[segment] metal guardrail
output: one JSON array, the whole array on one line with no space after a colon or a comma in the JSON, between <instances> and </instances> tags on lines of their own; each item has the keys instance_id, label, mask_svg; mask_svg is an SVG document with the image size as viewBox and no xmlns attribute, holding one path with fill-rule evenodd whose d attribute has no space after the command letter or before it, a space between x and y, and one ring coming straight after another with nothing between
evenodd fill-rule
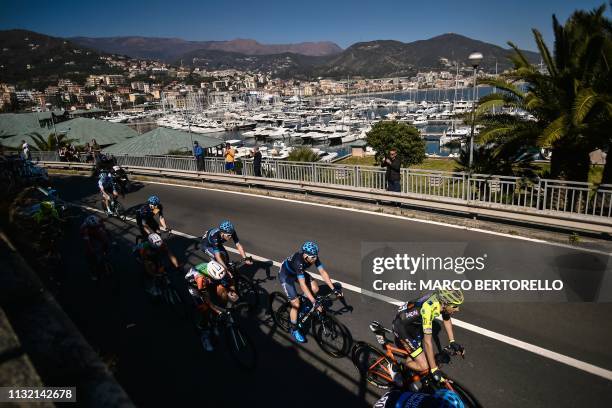
<instances>
[{"instance_id":1,"label":"metal guardrail","mask_svg":"<svg viewBox=\"0 0 612 408\"><path fill-rule=\"evenodd\" d=\"M531 180L517 177L409 169L403 168L401 175L401 194L409 197L470 205L476 205L498 209L522 212L570 215L579 218L594 220L603 218L610 219L612 215L612 185L595 185L591 183L543 179ZM346 187L358 190L385 190L385 170L380 167L317 163L290 162L274 160L262 161L261 172L263 177L270 179ZM115 156L118 165L193 172L197 171L216 174L227 174L223 158L206 158L199 162L194 157L170 156L132 156ZM255 172L252 159L241 160L237 172L245 176L254 176ZM33 158L43 161L60 161L56 152L32 152Z\"/></svg>"}]
</instances>

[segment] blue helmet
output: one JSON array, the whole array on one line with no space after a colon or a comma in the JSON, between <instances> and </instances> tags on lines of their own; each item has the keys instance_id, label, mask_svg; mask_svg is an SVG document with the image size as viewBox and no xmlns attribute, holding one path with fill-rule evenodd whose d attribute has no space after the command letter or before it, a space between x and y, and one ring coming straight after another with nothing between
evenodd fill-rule
<instances>
[{"instance_id":1,"label":"blue helmet","mask_svg":"<svg viewBox=\"0 0 612 408\"><path fill-rule=\"evenodd\" d=\"M159 206L161 202L158 196L154 195L153 195L148 198L148 202L150 205Z\"/></svg>"},{"instance_id":2,"label":"blue helmet","mask_svg":"<svg viewBox=\"0 0 612 408\"><path fill-rule=\"evenodd\" d=\"M308 255L314 256L318 256L319 251L319 247L318 246L315 242L311 241L306 241L302 246L302 251Z\"/></svg>"},{"instance_id":3,"label":"blue helmet","mask_svg":"<svg viewBox=\"0 0 612 408\"><path fill-rule=\"evenodd\" d=\"M234 226L229 220L225 220L220 223L219 228L222 232L230 234L233 234L235 230Z\"/></svg>"},{"instance_id":4,"label":"blue helmet","mask_svg":"<svg viewBox=\"0 0 612 408\"><path fill-rule=\"evenodd\" d=\"M464 404L463 402L457 393L447 389L438 389L434 394L434 399L436 402L435 407L444 408L464 408Z\"/></svg>"}]
</instances>

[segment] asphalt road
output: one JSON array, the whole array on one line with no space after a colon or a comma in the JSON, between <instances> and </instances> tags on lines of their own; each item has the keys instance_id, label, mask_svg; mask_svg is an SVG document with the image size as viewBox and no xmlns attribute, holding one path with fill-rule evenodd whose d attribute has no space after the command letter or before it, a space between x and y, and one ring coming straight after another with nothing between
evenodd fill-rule
<instances>
[{"instance_id":1,"label":"asphalt road","mask_svg":"<svg viewBox=\"0 0 612 408\"><path fill-rule=\"evenodd\" d=\"M72 225L64 243L64 283L58 296L65 308L87 337L102 353L116 359L116 376L136 403L142 406L213 404L220 407L259 404L303 406L370 406L381 392L364 383L348 358L334 359L323 353L312 339L305 345L297 345L275 327L263 309L249 329L259 352L259 367L253 374L239 370L219 344L216 353L205 354L189 321L177 319L160 305L151 305L141 288L139 269L129 253L137 231L133 224L110 220L108 224L119 246L112 259L120 276L119 289L105 289L89 281L76 225ZM606 256L582 251L437 225L253 196L201 189L151 184L144 184L122 201L127 208L143 203L150 194L160 195L167 220L172 229L196 236L227 217L237 226L242 243L250 253L279 262L296 250L305 239L317 240L321 248L321 256L334 279L361 287L361 243L367 241L436 242L463 242L473 245L495 243L510 250L496 252L495 257L510 270L532 271L541 275L561 276L575 282L586 276L604 281L610 278ZM466 360L457 359L443 370L458 379L475 394L485 407L539 407L612 406L612 381L520 348L496 340L477 332L456 327L456 339L467 348ZM611 304L554 302L468 303L456 317L463 321L611 371L612 363L609 341L612 337ZM346 290L346 298L355 311L338 316L356 339L376 343L367 325L375 319L389 326L396 306ZM55 184L64 199L100 209L95 180L75 176L55 178ZM194 264L202 258L189 239L173 235L168 243L184 264ZM276 280L266 280L266 268L258 267L248 271L260 282L262 297L281 288ZM278 269L272 265L268 272L274 277ZM176 285L181 285L181 276L175 276ZM578 294L582 284L575 283Z\"/></svg>"}]
</instances>

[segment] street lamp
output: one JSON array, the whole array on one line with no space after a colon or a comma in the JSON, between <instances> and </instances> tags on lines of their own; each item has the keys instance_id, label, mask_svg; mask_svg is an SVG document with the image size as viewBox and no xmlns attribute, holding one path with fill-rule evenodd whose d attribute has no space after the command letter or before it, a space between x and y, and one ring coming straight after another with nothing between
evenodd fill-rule
<instances>
[{"instance_id":1,"label":"street lamp","mask_svg":"<svg viewBox=\"0 0 612 408\"><path fill-rule=\"evenodd\" d=\"M475 115L476 95L477 83L476 85L477 77L477 69L479 65L483 58L482 53L478 52L474 52L469 55L468 59L473 68L474 73L473 92L472 115L472 119L470 139L469 167L471 172L473 161L474 135L475 125Z\"/></svg>"}]
</instances>

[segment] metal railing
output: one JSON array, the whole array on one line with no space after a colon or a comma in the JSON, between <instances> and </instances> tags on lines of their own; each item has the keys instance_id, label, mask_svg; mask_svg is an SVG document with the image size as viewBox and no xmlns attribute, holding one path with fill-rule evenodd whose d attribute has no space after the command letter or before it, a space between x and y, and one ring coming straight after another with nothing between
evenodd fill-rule
<instances>
[{"instance_id":1,"label":"metal railing","mask_svg":"<svg viewBox=\"0 0 612 408\"><path fill-rule=\"evenodd\" d=\"M612 214L612 185L595 185L591 183L540 179L533 180L517 177L408 169L401 169L401 194L415 198L432 199L515 211L560 214L590 218L610 218ZM379 167L320 163L290 162L274 160L263 160L261 167L262 178L318 184L330 186L341 186L359 190L385 190L385 170ZM132 166L193 172L197 171L218 174L226 174L224 158L206 158L200 161L190 156L140 156L124 155L116 156L117 164L128 167ZM244 176L255 176L255 170L252 159L245 159L238 162L235 172ZM59 161L56 152L32 152L33 159L44 161Z\"/></svg>"}]
</instances>

